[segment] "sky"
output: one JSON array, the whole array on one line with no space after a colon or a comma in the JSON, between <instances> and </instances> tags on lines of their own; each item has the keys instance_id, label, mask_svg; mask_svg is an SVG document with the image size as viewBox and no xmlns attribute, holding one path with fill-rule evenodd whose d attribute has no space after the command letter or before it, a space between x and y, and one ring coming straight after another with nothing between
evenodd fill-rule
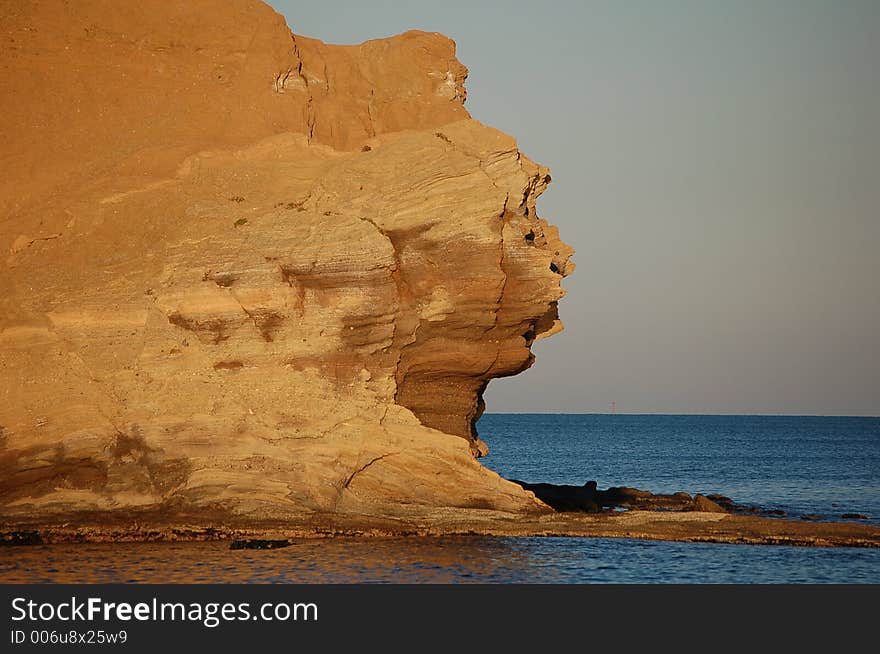
<instances>
[{"instance_id":1,"label":"sky","mask_svg":"<svg viewBox=\"0 0 880 654\"><path fill-rule=\"evenodd\" d=\"M440 1L270 0L295 32L333 43L357 43L414 29L442 32L457 41L457 56L469 69L467 107L473 117L516 137L523 153L551 168L553 183L538 202L538 214L560 227L562 238L575 248L576 272L563 282L568 294L559 304L565 332L535 344L536 365L517 377L492 381L485 395L488 412L605 413L654 413L880 415L880 3L875 0L708 0Z\"/></svg>"}]
</instances>

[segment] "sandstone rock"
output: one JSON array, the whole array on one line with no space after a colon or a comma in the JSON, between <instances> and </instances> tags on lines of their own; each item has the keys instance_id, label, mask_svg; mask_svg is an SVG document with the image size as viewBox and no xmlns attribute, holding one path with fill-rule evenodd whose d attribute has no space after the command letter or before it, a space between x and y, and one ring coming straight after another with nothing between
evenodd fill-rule
<instances>
[{"instance_id":1,"label":"sandstone rock","mask_svg":"<svg viewBox=\"0 0 880 654\"><path fill-rule=\"evenodd\" d=\"M737 507L731 498L721 494L715 493L705 495L707 498L717 504L730 511L735 510Z\"/></svg>"},{"instance_id":2,"label":"sandstone rock","mask_svg":"<svg viewBox=\"0 0 880 654\"><path fill-rule=\"evenodd\" d=\"M717 503L705 496L698 494L693 497L693 510L696 511L722 513L726 513L727 510Z\"/></svg>"},{"instance_id":3,"label":"sandstone rock","mask_svg":"<svg viewBox=\"0 0 880 654\"><path fill-rule=\"evenodd\" d=\"M324 515L405 516L450 506L535 514L550 510L532 494L481 466L474 456L487 450L473 427L483 408L481 394L491 379L518 373L532 364L531 343L560 329L557 313L561 279L573 270L572 251L536 212L535 202L550 181L549 171L521 154L512 138L472 120L463 107L466 70L454 57L454 44L443 35L415 32L353 46L332 46L291 34L281 17L257 0L123 3L87 0L71 4L6 2L0 10L4 32L0 86L4 159L0 192L0 380L0 514L58 521L88 516L189 516L189 520L318 520Z\"/></svg>"}]
</instances>

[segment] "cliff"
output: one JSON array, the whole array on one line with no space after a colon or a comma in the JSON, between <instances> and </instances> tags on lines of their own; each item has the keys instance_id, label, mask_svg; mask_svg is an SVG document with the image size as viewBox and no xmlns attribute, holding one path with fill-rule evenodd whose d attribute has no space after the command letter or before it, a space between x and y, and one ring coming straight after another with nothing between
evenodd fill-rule
<instances>
[{"instance_id":1,"label":"cliff","mask_svg":"<svg viewBox=\"0 0 880 654\"><path fill-rule=\"evenodd\" d=\"M453 42L439 34L412 32L355 46L333 46L292 34L281 17L257 0L119 3L108 0L4 4L0 8L0 140L3 144L0 211L0 517L41 522L182 517L198 521L314 520L329 515L401 517L462 508L540 514L550 510L532 494L481 466L475 457L486 450L474 428L487 382L529 367L531 343L560 329L556 305L572 251L535 211L535 201L551 180L547 170L521 154L512 138L470 119L464 107L466 69L455 59Z\"/></svg>"}]
</instances>

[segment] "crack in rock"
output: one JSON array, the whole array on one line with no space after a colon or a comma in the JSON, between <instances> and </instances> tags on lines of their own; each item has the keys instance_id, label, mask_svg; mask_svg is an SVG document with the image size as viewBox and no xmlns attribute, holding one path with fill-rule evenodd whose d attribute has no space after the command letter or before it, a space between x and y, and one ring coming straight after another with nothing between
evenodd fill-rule
<instances>
[{"instance_id":1,"label":"crack in rock","mask_svg":"<svg viewBox=\"0 0 880 654\"><path fill-rule=\"evenodd\" d=\"M379 461L392 456L400 454L400 452L391 452L375 457L365 464L352 472L345 481L343 485L343 489L348 489L354 478Z\"/></svg>"}]
</instances>

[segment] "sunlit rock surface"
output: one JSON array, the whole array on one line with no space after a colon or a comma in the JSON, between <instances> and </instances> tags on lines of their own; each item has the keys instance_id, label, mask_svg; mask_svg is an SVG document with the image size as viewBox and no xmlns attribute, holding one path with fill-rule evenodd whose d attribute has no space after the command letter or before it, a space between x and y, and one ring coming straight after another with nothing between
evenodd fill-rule
<instances>
[{"instance_id":1,"label":"sunlit rock surface","mask_svg":"<svg viewBox=\"0 0 880 654\"><path fill-rule=\"evenodd\" d=\"M475 457L486 450L474 428L487 381L528 368L532 341L562 329L556 315L561 279L572 270L571 250L535 211L535 200L551 180L547 170L520 154L514 139L470 119L464 107L466 70L454 57L454 43L440 34L413 32L356 46L333 46L292 34L279 14L256 0L125 3L87 0L80 2L4 3L0 9L0 143L0 516L64 521L83 516L206 516L219 520L305 519L324 515L409 516L444 508L490 509L518 513L549 512L533 494L482 467Z\"/></svg>"}]
</instances>

